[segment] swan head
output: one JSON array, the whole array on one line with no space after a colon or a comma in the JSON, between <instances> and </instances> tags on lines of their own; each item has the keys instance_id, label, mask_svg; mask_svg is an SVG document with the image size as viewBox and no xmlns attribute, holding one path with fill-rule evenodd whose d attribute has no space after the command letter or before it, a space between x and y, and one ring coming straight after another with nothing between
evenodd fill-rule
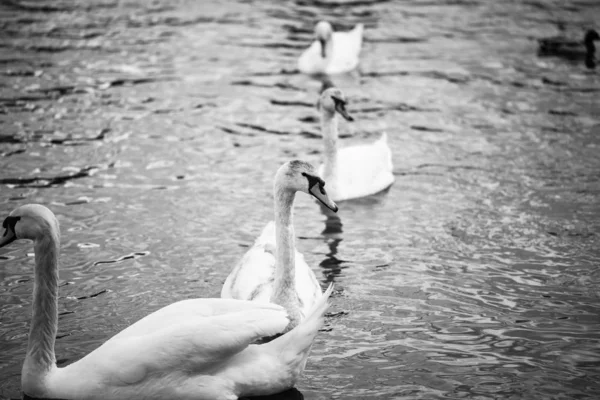
<instances>
[{"instance_id":1,"label":"swan head","mask_svg":"<svg viewBox=\"0 0 600 400\"><path fill-rule=\"evenodd\" d=\"M347 100L343 92L339 89L335 87L331 87L323 91L319 100L319 104L322 109L332 115L337 112L348 121L354 121L353 117L349 115L345 108Z\"/></svg>"},{"instance_id":2,"label":"swan head","mask_svg":"<svg viewBox=\"0 0 600 400\"><path fill-rule=\"evenodd\" d=\"M315 27L315 33L316 39L320 42L321 48L321 54L322 58L326 58L326 45L328 41L330 41L333 34L333 30L331 24L326 21L320 21Z\"/></svg>"},{"instance_id":3,"label":"swan head","mask_svg":"<svg viewBox=\"0 0 600 400\"><path fill-rule=\"evenodd\" d=\"M59 226L58 221L53 213L47 207L37 204L28 204L17 208L10 213L4 220L2 224L3 231L0 237L0 248L5 246L18 239L29 239L35 241L42 239L50 232L55 234L59 234Z\"/></svg>"},{"instance_id":4,"label":"swan head","mask_svg":"<svg viewBox=\"0 0 600 400\"><path fill-rule=\"evenodd\" d=\"M300 160L295 160L284 163L278 170L275 177L275 186L284 188L295 192L300 191L308 194L314 197L326 207L335 212L338 212L338 206L329 197L325 189L325 183L319 175L315 168L310 163Z\"/></svg>"}]
</instances>

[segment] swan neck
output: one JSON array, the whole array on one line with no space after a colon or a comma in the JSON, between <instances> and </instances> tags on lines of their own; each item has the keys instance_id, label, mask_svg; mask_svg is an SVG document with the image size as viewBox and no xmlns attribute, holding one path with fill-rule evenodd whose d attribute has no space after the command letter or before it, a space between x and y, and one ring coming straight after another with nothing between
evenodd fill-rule
<instances>
[{"instance_id":1,"label":"swan neck","mask_svg":"<svg viewBox=\"0 0 600 400\"><path fill-rule=\"evenodd\" d=\"M326 181L336 174L335 173L337 166L337 153L338 131L338 120L335 114L322 109L321 128L324 145L325 155L324 170L324 177Z\"/></svg>"},{"instance_id":2,"label":"swan neck","mask_svg":"<svg viewBox=\"0 0 600 400\"><path fill-rule=\"evenodd\" d=\"M595 47L594 40L590 37L586 35L584 42L584 44L587 50L593 52L595 51Z\"/></svg>"},{"instance_id":3,"label":"swan neck","mask_svg":"<svg viewBox=\"0 0 600 400\"><path fill-rule=\"evenodd\" d=\"M56 232L50 231L42 239L36 240L34 247L35 255L35 274L33 298L33 313L29 336L28 346L24 368L41 372L55 368L55 355L54 348L58 322L57 300L58 294L58 275L59 237Z\"/></svg>"},{"instance_id":4,"label":"swan neck","mask_svg":"<svg viewBox=\"0 0 600 400\"><path fill-rule=\"evenodd\" d=\"M594 41L590 40L586 40L584 44L586 49L586 56L589 57L593 57L595 54L596 47L595 46Z\"/></svg>"},{"instance_id":5,"label":"swan neck","mask_svg":"<svg viewBox=\"0 0 600 400\"><path fill-rule=\"evenodd\" d=\"M587 68L591 69L595 68L596 64L596 60L595 57L594 52L589 52L589 50L586 54L585 59L585 64Z\"/></svg>"},{"instance_id":6,"label":"swan neck","mask_svg":"<svg viewBox=\"0 0 600 400\"><path fill-rule=\"evenodd\" d=\"M299 318L298 314L299 310L298 297L296 292L295 277L295 245L294 241L295 237L293 225L293 205L296 192L276 185L275 190L275 221L276 243L276 263L274 281L274 288L271 301L284 307L288 312L290 319L290 325L299 323Z\"/></svg>"}]
</instances>

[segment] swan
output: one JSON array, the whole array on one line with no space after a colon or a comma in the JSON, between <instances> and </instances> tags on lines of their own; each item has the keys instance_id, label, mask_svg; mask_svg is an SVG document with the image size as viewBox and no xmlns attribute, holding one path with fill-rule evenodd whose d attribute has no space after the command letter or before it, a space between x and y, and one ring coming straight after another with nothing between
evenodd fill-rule
<instances>
[{"instance_id":1,"label":"swan","mask_svg":"<svg viewBox=\"0 0 600 400\"><path fill-rule=\"evenodd\" d=\"M359 61L359 54L362 46L363 24L357 24L351 31L345 32L334 32L329 22L321 21L315 26L315 32L316 40L301 55L298 60L298 69L303 73L311 75L318 74L338 74L347 72L355 69Z\"/></svg>"},{"instance_id":2,"label":"swan","mask_svg":"<svg viewBox=\"0 0 600 400\"><path fill-rule=\"evenodd\" d=\"M585 59L585 63L586 67L591 69L595 67L596 63L595 56L595 46L594 42L600 40L600 36L597 31L590 29L585 34L583 41L574 40L559 36L538 39L539 48L537 53L541 56L556 56L574 60Z\"/></svg>"},{"instance_id":3,"label":"swan","mask_svg":"<svg viewBox=\"0 0 600 400\"><path fill-rule=\"evenodd\" d=\"M33 298L33 313L21 382L25 399L121 399L132 398L155 399L193 399L232 400L242 396L275 394L292 387L302 371L313 340L323 322L323 315L327 307L328 292L315 304L304 321L293 330L265 344L251 344L260 339L280 334L289 323L289 317L283 307L277 305L229 299L190 299L171 304L147 316L119 333L79 361L58 369L56 365L54 348L57 329L58 264L60 240L59 224L54 214L43 205L30 204L15 208L3 222L4 233L0 240L0 248L17 239L29 239L34 242L35 260Z\"/></svg>"},{"instance_id":4,"label":"swan","mask_svg":"<svg viewBox=\"0 0 600 400\"><path fill-rule=\"evenodd\" d=\"M296 250L294 245L293 206L296 192L301 191L313 196L332 211L337 212L338 208L329 198L324 188L325 182L320 178L311 164L298 160L284 163L275 174L274 185L275 220L268 223L254 244L246 253L227 278L222 289L221 297L262 302L271 302L285 307L290 317L290 324L286 329L291 329L306 317L315 304L319 303L322 296L320 285L314 273L304 259L303 255Z\"/></svg>"},{"instance_id":5,"label":"swan","mask_svg":"<svg viewBox=\"0 0 600 400\"><path fill-rule=\"evenodd\" d=\"M331 197L334 201L342 201L372 195L389 187L395 180L393 173L392 154L387 142L387 137L385 133L375 142L338 149L338 122L336 112L349 121L354 121L345 109L346 97L340 89L334 87L325 90L321 95L318 104L321 111L321 127L325 150L324 162L319 168L319 173L328 184L328 190Z\"/></svg>"}]
</instances>

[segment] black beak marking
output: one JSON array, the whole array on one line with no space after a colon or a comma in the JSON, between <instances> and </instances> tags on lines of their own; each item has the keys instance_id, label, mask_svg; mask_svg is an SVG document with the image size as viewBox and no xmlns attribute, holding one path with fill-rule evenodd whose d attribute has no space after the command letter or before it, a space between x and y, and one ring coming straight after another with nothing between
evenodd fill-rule
<instances>
[{"instance_id":1,"label":"black beak marking","mask_svg":"<svg viewBox=\"0 0 600 400\"><path fill-rule=\"evenodd\" d=\"M8 235L9 230L13 232L14 233L16 237L16 233L15 231L16 223L22 218L19 216L7 216L3 222L2 226L6 229L3 235L3 237Z\"/></svg>"},{"instance_id":2,"label":"black beak marking","mask_svg":"<svg viewBox=\"0 0 600 400\"><path fill-rule=\"evenodd\" d=\"M320 177L311 175L303 172L302 175L306 177L309 183L308 192L314 197L322 204L329 209L335 212L339 211L337 205L335 205L335 208L331 208L331 206L327 204L320 198L314 194L311 190L313 188L317 185L321 194L324 196L328 196L324 188L325 183Z\"/></svg>"},{"instance_id":3,"label":"black beak marking","mask_svg":"<svg viewBox=\"0 0 600 400\"><path fill-rule=\"evenodd\" d=\"M353 117L349 115L345 108L346 102L346 101L334 96L331 96L331 97L335 104L335 108L345 119L349 121L353 121L354 119Z\"/></svg>"},{"instance_id":4,"label":"black beak marking","mask_svg":"<svg viewBox=\"0 0 600 400\"><path fill-rule=\"evenodd\" d=\"M321 54L322 58L326 58L326 43L324 39L319 39L319 40L321 47Z\"/></svg>"},{"instance_id":5,"label":"black beak marking","mask_svg":"<svg viewBox=\"0 0 600 400\"><path fill-rule=\"evenodd\" d=\"M316 185L319 185L319 189L322 194L325 195L326 193L324 189L325 183L320 177L311 175L304 172L302 172L302 175L306 177L309 183L308 188L309 190Z\"/></svg>"},{"instance_id":6,"label":"black beak marking","mask_svg":"<svg viewBox=\"0 0 600 400\"><path fill-rule=\"evenodd\" d=\"M0 247L3 247L11 243L17 239L15 230L16 224L22 217L16 216L10 216L5 218L2 225L5 229L4 233L2 237L6 237L11 232L13 236L8 239L4 240Z\"/></svg>"},{"instance_id":7,"label":"black beak marking","mask_svg":"<svg viewBox=\"0 0 600 400\"><path fill-rule=\"evenodd\" d=\"M331 98L335 101L333 102L337 105L339 104L344 106L346 105L346 101L339 98L335 96L331 96Z\"/></svg>"}]
</instances>

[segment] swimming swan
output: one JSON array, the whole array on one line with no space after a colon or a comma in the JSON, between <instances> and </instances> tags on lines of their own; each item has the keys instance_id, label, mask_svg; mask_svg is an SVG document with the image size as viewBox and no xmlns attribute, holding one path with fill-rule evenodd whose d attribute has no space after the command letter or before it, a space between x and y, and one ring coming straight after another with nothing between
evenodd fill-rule
<instances>
[{"instance_id":1,"label":"swimming swan","mask_svg":"<svg viewBox=\"0 0 600 400\"><path fill-rule=\"evenodd\" d=\"M309 314L309 310L322 298L321 289L315 275L302 256L295 248L295 239L293 223L293 204L297 190L313 196L330 209L336 212L338 208L329 198L324 188L325 183L317 174L313 166L303 161L295 160L283 164L276 173L274 183L275 220L268 223L252 247L246 253L227 278L221 292L221 297L274 303L285 307L290 317L289 329L293 328Z\"/></svg>"},{"instance_id":2,"label":"swimming swan","mask_svg":"<svg viewBox=\"0 0 600 400\"><path fill-rule=\"evenodd\" d=\"M328 184L328 190L331 197L334 201L340 201L372 195L389 187L394 181L391 151L387 143L387 134L383 134L380 139L372 143L357 145L338 149L338 122L336 112L349 121L354 121L345 109L346 99L341 89L333 87L324 91L319 100L319 106L321 113L321 127L325 150L325 159L318 172Z\"/></svg>"},{"instance_id":3,"label":"swimming swan","mask_svg":"<svg viewBox=\"0 0 600 400\"><path fill-rule=\"evenodd\" d=\"M302 73L309 74L337 74L347 72L355 69L359 61L359 54L362 46L363 24L356 25L353 30L346 32L334 32L330 24L325 21L320 21L315 28L315 33L316 39L309 48L305 50L299 58L298 63L298 68Z\"/></svg>"},{"instance_id":4,"label":"swimming swan","mask_svg":"<svg viewBox=\"0 0 600 400\"><path fill-rule=\"evenodd\" d=\"M538 55L543 56L552 56L561 57L573 60L579 60L584 59L586 67L592 69L596 66L595 52L596 48L594 42L600 40L600 36L597 31L590 29L585 34L583 41L570 39L560 36L538 39L539 48L538 49Z\"/></svg>"},{"instance_id":5,"label":"swimming swan","mask_svg":"<svg viewBox=\"0 0 600 400\"><path fill-rule=\"evenodd\" d=\"M29 204L15 209L3 222L4 234L0 238L0 248L17 239L29 239L34 241L35 259L32 320L27 351L22 371L22 388L25 398L52 399L193 399L232 400L242 396L275 394L291 388L303 370L306 357L319 328L323 323L323 315L327 307L327 294L316 303L304 321L292 331L265 344L251 344L261 338L280 334L290 321L284 308L277 305L237 300L215 299L193 299L176 302L149 315L119 333L82 359L63 368L56 367L54 348L57 329L58 263L60 235L58 221L50 210L41 205Z\"/></svg>"}]
</instances>

